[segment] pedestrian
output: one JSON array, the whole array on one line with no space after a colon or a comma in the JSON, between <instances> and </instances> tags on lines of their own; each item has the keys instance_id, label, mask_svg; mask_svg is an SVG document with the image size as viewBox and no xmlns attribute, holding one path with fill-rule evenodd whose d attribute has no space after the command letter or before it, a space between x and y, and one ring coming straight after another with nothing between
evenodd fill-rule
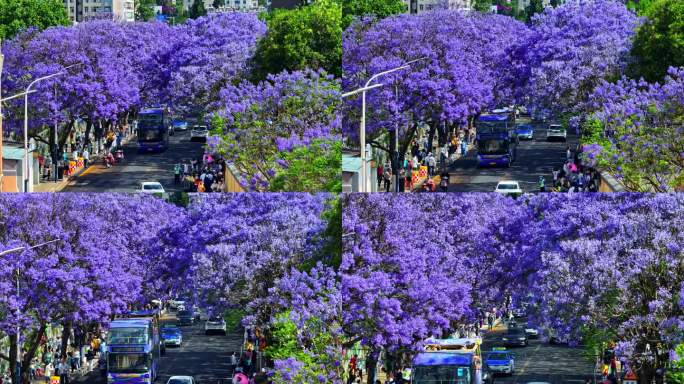
<instances>
[{"instance_id":1,"label":"pedestrian","mask_svg":"<svg viewBox=\"0 0 684 384\"><path fill-rule=\"evenodd\" d=\"M58 370L60 378L60 384L69 384L69 372L70 366L68 362L67 361L67 357L63 356L61 361L58 366Z\"/></svg>"},{"instance_id":2,"label":"pedestrian","mask_svg":"<svg viewBox=\"0 0 684 384\"><path fill-rule=\"evenodd\" d=\"M377 178L378 190L381 188L383 180L384 174L384 169L382 164L379 164L377 168Z\"/></svg>"},{"instance_id":3,"label":"pedestrian","mask_svg":"<svg viewBox=\"0 0 684 384\"><path fill-rule=\"evenodd\" d=\"M440 176L440 189L442 192L446 192L448 191L449 179L449 174L446 170L442 172Z\"/></svg>"},{"instance_id":4,"label":"pedestrian","mask_svg":"<svg viewBox=\"0 0 684 384\"><path fill-rule=\"evenodd\" d=\"M385 192L389 192L390 191L391 183L392 172L390 168L385 168L382 179L384 180Z\"/></svg>"},{"instance_id":5,"label":"pedestrian","mask_svg":"<svg viewBox=\"0 0 684 384\"><path fill-rule=\"evenodd\" d=\"M87 147L85 147L83 151L84 167L87 168L89 163L89 156L90 154Z\"/></svg>"},{"instance_id":6,"label":"pedestrian","mask_svg":"<svg viewBox=\"0 0 684 384\"><path fill-rule=\"evenodd\" d=\"M539 183L538 181L539 187L539 191L541 192L545 192L545 180L543 176L540 176L539 179Z\"/></svg>"},{"instance_id":7,"label":"pedestrian","mask_svg":"<svg viewBox=\"0 0 684 384\"><path fill-rule=\"evenodd\" d=\"M461 156L465 156L467 151L467 144L465 140L462 140L460 144L461 150Z\"/></svg>"},{"instance_id":8,"label":"pedestrian","mask_svg":"<svg viewBox=\"0 0 684 384\"><path fill-rule=\"evenodd\" d=\"M234 384L249 384L249 380L247 376L243 371L243 367L237 367L235 371L232 382Z\"/></svg>"},{"instance_id":9,"label":"pedestrian","mask_svg":"<svg viewBox=\"0 0 684 384\"><path fill-rule=\"evenodd\" d=\"M567 161L571 161L573 159L573 155L569 145L567 145L566 148L566 157Z\"/></svg>"},{"instance_id":10,"label":"pedestrian","mask_svg":"<svg viewBox=\"0 0 684 384\"><path fill-rule=\"evenodd\" d=\"M492 314L488 314L487 320L488 324L488 330L490 330L490 332L493 328L494 319Z\"/></svg>"},{"instance_id":11,"label":"pedestrian","mask_svg":"<svg viewBox=\"0 0 684 384\"><path fill-rule=\"evenodd\" d=\"M212 192L212 186L214 179L214 175L210 172L206 172L203 180L205 193L206 192Z\"/></svg>"},{"instance_id":12,"label":"pedestrian","mask_svg":"<svg viewBox=\"0 0 684 384\"><path fill-rule=\"evenodd\" d=\"M177 163L174 167L174 184L178 184L180 183L181 175L181 165Z\"/></svg>"},{"instance_id":13,"label":"pedestrian","mask_svg":"<svg viewBox=\"0 0 684 384\"><path fill-rule=\"evenodd\" d=\"M430 177L430 178L435 174L436 160L433 154L429 152L427 161L428 163L428 177Z\"/></svg>"},{"instance_id":14,"label":"pedestrian","mask_svg":"<svg viewBox=\"0 0 684 384\"><path fill-rule=\"evenodd\" d=\"M413 186L412 167L411 169L410 165L405 174L405 190L411 191L413 190Z\"/></svg>"}]
</instances>

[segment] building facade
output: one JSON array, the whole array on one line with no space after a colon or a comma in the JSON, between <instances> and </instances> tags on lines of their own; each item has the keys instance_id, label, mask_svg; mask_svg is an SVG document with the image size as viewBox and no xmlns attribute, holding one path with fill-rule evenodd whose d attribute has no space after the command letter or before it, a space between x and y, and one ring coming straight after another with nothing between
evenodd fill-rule
<instances>
[{"instance_id":1,"label":"building facade","mask_svg":"<svg viewBox=\"0 0 684 384\"><path fill-rule=\"evenodd\" d=\"M403 0L407 7L409 13L414 14L418 14L442 7L448 7L450 9L456 9L469 11L472 10L472 0Z\"/></svg>"},{"instance_id":2,"label":"building facade","mask_svg":"<svg viewBox=\"0 0 684 384\"><path fill-rule=\"evenodd\" d=\"M94 19L109 18L120 21L131 22L135 21L135 0L64 0L68 15L71 21L75 23L86 21Z\"/></svg>"}]
</instances>

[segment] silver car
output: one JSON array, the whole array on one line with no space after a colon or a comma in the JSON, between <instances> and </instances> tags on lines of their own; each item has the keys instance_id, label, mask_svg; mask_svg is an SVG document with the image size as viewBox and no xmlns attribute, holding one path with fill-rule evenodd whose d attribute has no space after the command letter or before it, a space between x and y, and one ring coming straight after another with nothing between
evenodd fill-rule
<instances>
[{"instance_id":1,"label":"silver car","mask_svg":"<svg viewBox=\"0 0 684 384\"><path fill-rule=\"evenodd\" d=\"M205 334L208 335L211 333L220 333L226 336L226 323L224 319L220 317L212 317L205 322Z\"/></svg>"},{"instance_id":2,"label":"silver car","mask_svg":"<svg viewBox=\"0 0 684 384\"><path fill-rule=\"evenodd\" d=\"M561 125L553 124L548 126L549 127L547 131L547 136L546 134L547 141L557 140L566 141L567 137L567 134L565 128L564 129Z\"/></svg>"},{"instance_id":3,"label":"silver car","mask_svg":"<svg viewBox=\"0 0 684 384\"><path fill-rule=\"evenodd\" d=\"M207 138L209 133L207 126L195 125L193 127L191 131L190 138L191 141L206 141Z\"/></svg>"}]
</instances>

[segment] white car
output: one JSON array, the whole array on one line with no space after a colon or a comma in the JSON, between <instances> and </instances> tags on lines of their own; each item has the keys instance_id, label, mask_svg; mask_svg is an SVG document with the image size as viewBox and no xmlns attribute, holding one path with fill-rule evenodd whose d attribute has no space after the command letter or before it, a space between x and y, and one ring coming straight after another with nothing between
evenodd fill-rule
<instances>
[{"instance_id":1,"label":"white car","mask_svg":"<svg viewBox=\"0 0 684 384\"><path fill-rule=\"evenodd\" d=\"M205 322L205 334L207 335L211 333L220 333L226 336L226 323L223 318L214 316Z\"/></svg>"},{"instance_id":2,"label":"white car","mask_svg":"<svg viewBox=\"0 0 684 384\"><path fill-rule=\"evenodd\" d=\"M566 141L567 137L567 134L565 129L560 125L556 124L552 124L551 126L550 124L546 135L547 141L555 140L559 140Z\"/></svg>"},{"instance_id":3,"label":"white car","mask_svg":"<svg viewBox=\"0 0 684 384\"><path fill-rule=\"evenodd\" d=\"M157 182L142 182L141 184L141 188L140 192L143 193L165 193L165 191L161 183Z\"/></svg>"},{"instance_id":4,"label":"white car","mask_svg":"<svg viewBox=\"0 0 684 384\"><path fill-rule=\"evenodd\" d=\"M499 182L498 183L494 191L494 192L499 193L503 195L510 196L519 196L523 194L523 190L521 189L518 181L508 181L504 180Z\"/></svg>"},{"instance_id":5,"label":"white car","mask_svg":"<svg viewBox=\"0 0 684 384\"><path fill-rule=\"evenodd\" d=\"M196 382L192 376L173 376L168 379L168 380L166 384L196 384Z\"/></svg>"},{"instance_id":6,"label":"white car","mask_svg":"<svg viewBox=\"0 0 684 384\"><path fill-rule=\"evenodd\" d=\"M209 131L207 127L199 125L194 125L191 131L190 138L191 141L199 140L202 141L206 141L207 137L208 137Z\"/></svg>"},{"instance_id":7,"label":"white car","mask_svg":"<svg viewBox=\"0 0 684 384\"><path fill-rule=\"evenodd\" d=\"M525 328L525 332L529 339L530 338L537 338L539 335L539 333L537 329L532 327L526 326Z\"/></svg>"},{"instance_id":8,"label":"white car","mask_svg":"<svg viewBox=\"0 0 684 384\"><path fill-rule=\"evenodd\" d=\"M185 305L185 300L181 298L177 298L169 300L169 306L172 308L178 309L180 307L184 307Z\"/></svg>"}]
</instances>

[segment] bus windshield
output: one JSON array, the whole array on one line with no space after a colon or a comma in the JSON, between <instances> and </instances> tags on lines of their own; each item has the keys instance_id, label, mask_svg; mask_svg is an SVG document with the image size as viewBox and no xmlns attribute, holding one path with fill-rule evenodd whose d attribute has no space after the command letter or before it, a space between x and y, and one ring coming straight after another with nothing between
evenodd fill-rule
<instances>
[{"instance_id":1,"label":"bus windshield","mask_svg":"<svg viewBox=\"0 0 684 384\"><path fill-rule=\"evenodd\" d=\"M164 140L164 133L162 128L154 128L150 127L146 128L138 127L138 140L142 142L158 142Z\"/></svg>"},{"instance_id":2,"label":"bus windshield","mask_svg":"<svg viewBox=\"0 0 684 384\"><path fill-rule=\"evenodd\" d=\"M109 330L107 341L107 345L128 344L147 344L147 328L140 328L113 328Z\"/></svg>"},{"instance_id":3,"label":"bus windshield","mask_svg":"<svg viewBox=\"0 0 684 384\"><path fill-rule=\"evenodd\" d=\"M500 139L482 139L478 141L478 154L504 154L508 153L508 141Z\"/></svg>"},{"instance_id":4,"label":"bus windshield","mask_svg":"<svg viewBox=\"0 0 684 384\"><path fill-rule=\"evenodd\" d=\"M149 371L149 360L148 354L143 353L141 354L132 354L110 353L108 356L108 371L115 373L144 373Z\"/></svg>"},{"instance_id":5,"label":"bus windshield","mask_svg":"<svg viewBox=\"0 0 684 384\"><path fill-rule=\"evenodd\" d=\"M430 365L428 366L413 366L414 377L412 384L471 384L471 367L450 365Z\"/></svg>"}]
</instances>

